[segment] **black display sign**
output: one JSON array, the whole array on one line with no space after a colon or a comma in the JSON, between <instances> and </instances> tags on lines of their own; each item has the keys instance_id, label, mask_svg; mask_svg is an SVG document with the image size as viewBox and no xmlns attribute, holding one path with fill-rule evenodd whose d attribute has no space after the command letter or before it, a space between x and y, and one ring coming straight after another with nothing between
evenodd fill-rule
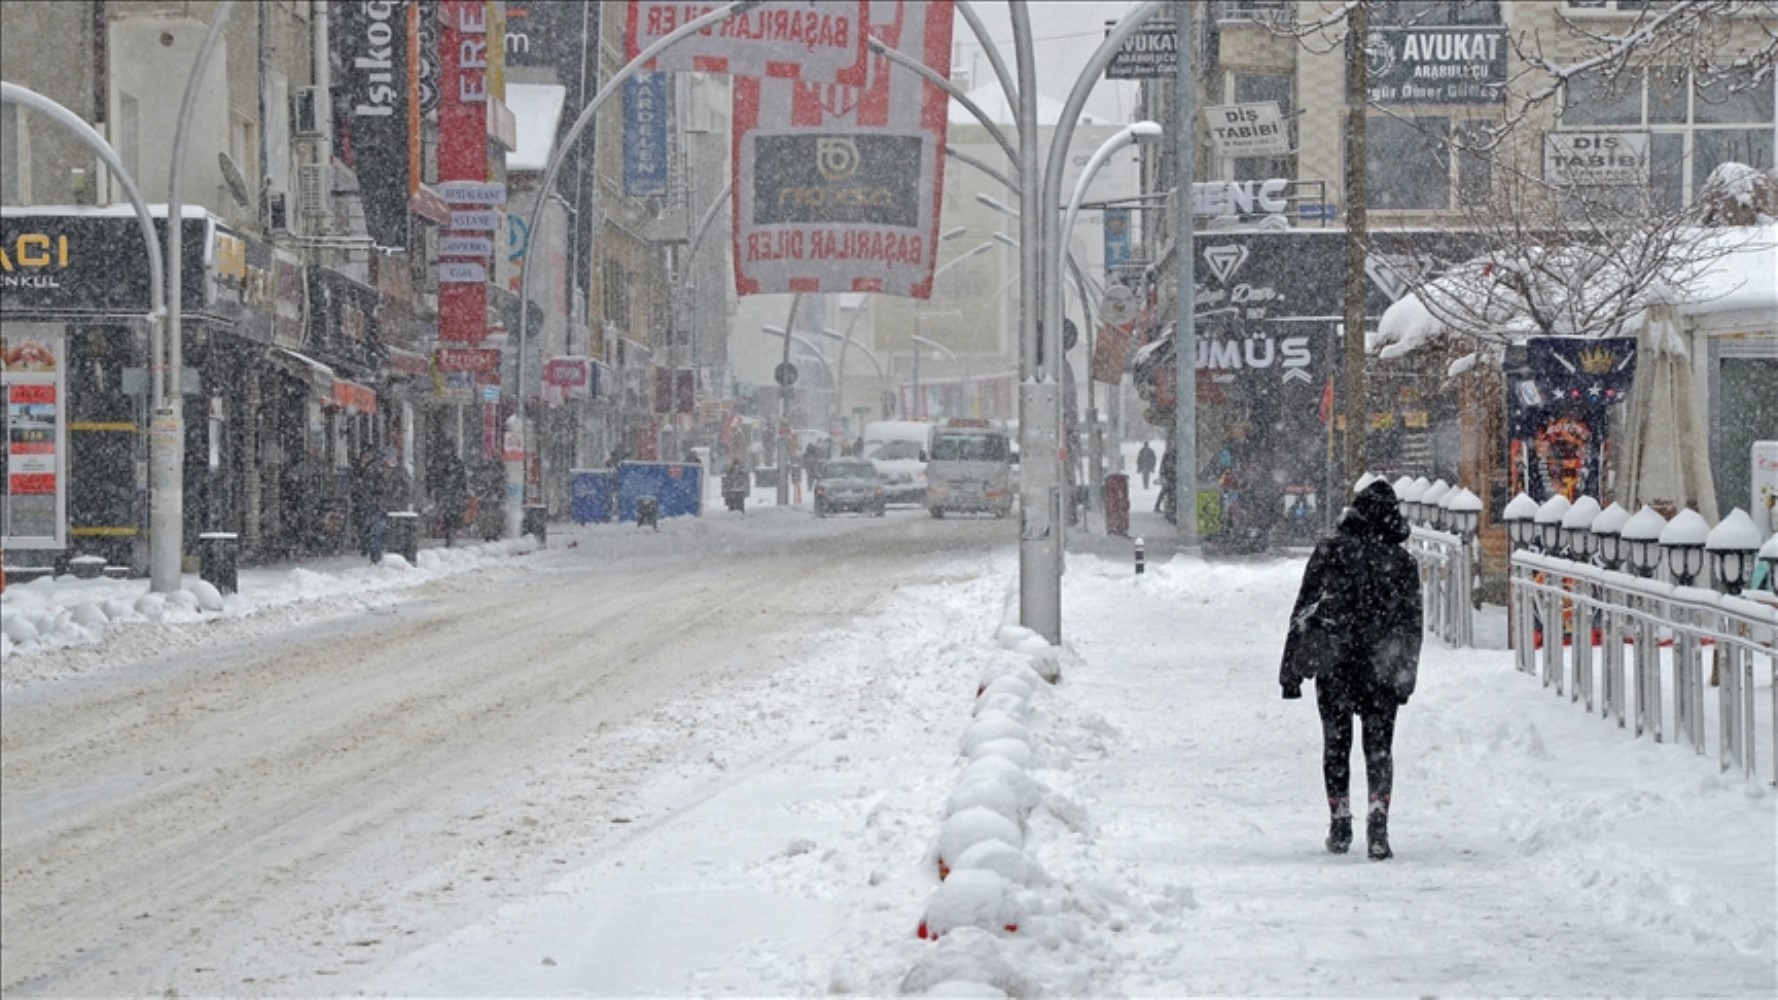
<instances>
[{"instance_id":1,"label":"black display sign","mask_svg":"<svg viewBox=\"0 0 1778 1000\"><path fill-rule=\"evenodd\" d=\"M8 215L0 219L0 313L145 313L150 307L150 269L139 222L134 216ZM209 220L187 218L183 230L182 302L187 314L202 311L210 302L210 290L203 262L210 235ZM155 219L156 240L165 247L165 219Z\"/></svg>"},{"instance_id":2,"label":"black display sign","mask_svg":"<svg viewBox=\"0 0 1778 1000\"><path fill-rule=\"evenodd\" d=\"M1504 103L1506 90L1509 43L1505 27L1442 27L1421 26L1404 28L1373 28L1365 45L1369 102L1384 105L1467 105Z\"/></svg>"},{"instance_id":3,"label":"black display sign","mask_svg":"<svg viewBox=\"0 0 1778 1000\"><path fill-rule=\"evenodd\" d=\"M859 223L915 229L920 224L921 186L908 181L921 175L922 137L860 133L826 136L804 132L795 134L762 134L757 137L754 205L757 224L806 223Z\"/></svg>"},{"instance_id":4,"label":"black display sign","mask_svg":"<svg viewBox=\"0 0 1778 1000\"><path fill-rule=\"evenodd\" d=\"M410 0L358 0L331 5L332 97L340 158L356 171L369 235L380 246L399 248L407 246L410 185L409 61L408 24Z\"/></svg>"},{"instance_id":5,"label":"black display sign","mask_svg":"<svg viewBox=\"0 0 1778 1000\"><path fill-rule=\"evenodd\" d=\"M1171 79L1177 74L1178 60L1178 30L1175 20L1152 20L1145 23L1124 41L1106 68L1105 78L1115 80L1140 80Z\"/></svg>"}]
</instances>

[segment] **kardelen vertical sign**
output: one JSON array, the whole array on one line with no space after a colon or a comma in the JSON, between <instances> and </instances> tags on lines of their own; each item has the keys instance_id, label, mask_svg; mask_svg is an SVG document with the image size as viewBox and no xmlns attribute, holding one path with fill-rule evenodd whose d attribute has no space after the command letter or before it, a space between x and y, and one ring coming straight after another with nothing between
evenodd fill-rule
<instances>
[{"instance_id":1,"label":"kardelen vertical sign","mask_svg":"<svg viewBox=\"0 0 1778 1000\"><path fill-rule=\"evenodd\" d=\"M623 163L623 188L628 197L659 197L668 194L669 176L669 126L667 74L662 72L641 72L624 81L623 90L624 130Z\"/></svg>"},{"instance_id":2,"label":"kardelen vertical sign","mask_svg":"<svg viewBox=\"0 0 1778 1000\"><path fill-rule=\"evenodd\" d=\"M358 0L331 5L333 24L329 34L332 60L332 99L340 159L355 170L361 193L367 231L377 245L399 248L408 245L408 201L410 194L410 97L409 0Z\"/></svg>"},{"instance_id":3,"label":"kardelen vertical sign","mask_svg":"<svg viewBox=\"0 0 1778 1000\"><path fill-rule=\"evenodd\" d=\"M925 299L931 290L942 182L948 99L943 90L873 53L862 85L819 85L777 78L737 78L734 82L734 254L737 290L740 295L791 292L876 292ZM949 0L928 3L878 0L870 5L868 30L880 41L948 77L953 8Z\"/></svg>"},{"instance_id":4,"label":"kardelen vertical sign","mask_svg":"<svg viewBox=\"0 0 1778 1000\"><path fill-rule=\"evenodd\" d=\"M485 236L488 211L484 199L466 200L464 196L478 193L487 178L487 127L488 71L490 62L487 5L481 0L440 0L438 45L440 69L438 107L439 129L438 174L441 189L452 208L452 221L443 238ZM487 302L486 259L464 256L454 259L440 256L439 337L442 344L476 346L485 338Z\"/></svg>"},{"instance_id":5,"label":"kardelen vertical sign","mask_svg":"<svg viewBox=\"0 0 1778 1000\"><path fill-rule=\"evenodd\" d=\"M660 55L647 69L693 71L854 85L862 85L867 74L864 29L867 19L868 0L831 0L817 4L804 0L767 0L713 27L678 42ZM688 22L720 7L718 3L659 0L630 0L626 25L626 59L634 59L642 50Z\"/></svg>"}]
</instances>

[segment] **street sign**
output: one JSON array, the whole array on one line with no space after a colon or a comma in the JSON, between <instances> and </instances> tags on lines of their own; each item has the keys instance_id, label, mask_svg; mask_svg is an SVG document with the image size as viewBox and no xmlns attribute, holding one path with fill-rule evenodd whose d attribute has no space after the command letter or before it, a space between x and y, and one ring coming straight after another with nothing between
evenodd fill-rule
<instances>
[{"instance_id":1,"label":"street sign","mask_svg":"<svg viewBox=\"0 0 1778 1000\"><path fill-rule=\"evenodd\" d=\"M781 362L774 370L774 380L781 386L787 388L794 385L798 378L798 371L795 365L789 362Z\"/></svg>"},{"instance_id":2,"label":"street sign","mask_svg":"<svg viewBox=\"0 0 1778 1000\"><path fill-rule=\"evenodd\" d=\"M1126 286L1114 284L1106 288L1101 304L1101 316L1107 322L1118 326L1133 321L1141 309L1133 291Z\"/></svg>"},{"instance_id":3,"label":"street sign","mask_svg":"<svg viewBox=\"0 0 1778 1000\"><path fill-rule=\"evenodd\" d=\"M1178 62L1176 23L1172 20L1151 20L1140 27L1124 41L1105 71L1105 78L1116 80L1158 80L1171 79L1176 75Z\"/></svg>"},{"instance_id":4,"label":"street sign","mask_svg":"<svg viewBox=\"0 0 1778 1000\"><path fill-rule=\"evenodd\" d=\"M446 202L457 205L498 206L508 201L504 183L462 180L443 181L437 185L438 192Z\"/></svg>"},{"instance_id":5,"label":"street sign","mask_svg":"<svg viewBox=\"0 0 1778 1000\"><path fill-rule=\"evenodd\" d=\"M1204 114L1208 130L1218 155L1222 157L1272 156L1289 154L1289 139L1277 101L1248 103L1205 107Z\"/></svg>"}]
</instances>

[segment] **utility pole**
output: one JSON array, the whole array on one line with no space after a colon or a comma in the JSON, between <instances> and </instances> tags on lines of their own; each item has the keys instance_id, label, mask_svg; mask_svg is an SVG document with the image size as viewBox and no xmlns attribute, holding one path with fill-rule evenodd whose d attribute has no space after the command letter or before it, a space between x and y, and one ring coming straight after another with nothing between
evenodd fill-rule
<instances>
[{"instance_id":1,"label":"utility pole","mask_svg":"<svg viewBox=\"0 0 1778 1000\"><path fill-rule=\"evenodd\" d=\"M1174 473L1173 493L1178 544L1189 549L1198 545L1197 488L1198 484L1196 370L1197 343L1195 328L1195 259L1193 187L1196 127L1195 61L1193 57L1193 4L1176 0L1173 10L1176 21L1178 59L1175 86L1175 138L1174 240L1176 269L1174 348L1175 374Z\"/></svg>"},{"instance_id":2,"label":"utility pole","mask_svg":"<svg viewBox=\"0 0 1778 1000\"><path fill-rule=\"evenodd\" d=\"M1344 321L1340 349L1338 413L1344 428L1338 473L1341 481L1329 484L1330 500L1326 509L1336 512L1347 487L1367 470L1366 442L1365 322L1367 283L1365 264L1368 234L1366 205L1368 72L1367 51L1370 12L1368 1L1355 4L1349 16L1345 177L1347 236L1346 244Z\"/></svg>"}]
</instances>

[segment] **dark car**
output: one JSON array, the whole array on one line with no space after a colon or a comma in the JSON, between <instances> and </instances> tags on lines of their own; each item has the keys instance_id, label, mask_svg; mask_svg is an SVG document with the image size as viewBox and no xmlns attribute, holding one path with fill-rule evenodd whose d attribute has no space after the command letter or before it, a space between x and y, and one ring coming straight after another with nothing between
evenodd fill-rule
<instances>
[{"instance_id":1,"label":"dark car","mask_svg":"<svg viewBox=\"0 0 1778 1000\"><path fill-rule=\"evenodd\" d=\"M814 485L814 511L817 517L824 517L831 513L843 511L853 511L874 516L884 516L886 509L886 497L883 483L875 466L867 460L842 458L828 461Z\"/></svg>"}]
</instances>

